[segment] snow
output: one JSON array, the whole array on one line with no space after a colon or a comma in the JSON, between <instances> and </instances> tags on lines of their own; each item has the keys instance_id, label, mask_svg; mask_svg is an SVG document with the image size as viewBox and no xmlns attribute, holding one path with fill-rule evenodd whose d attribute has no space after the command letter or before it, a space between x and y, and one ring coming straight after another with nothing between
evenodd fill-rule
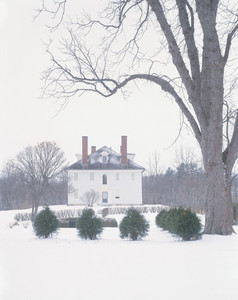
<instances>
[{"instance_id":1,"label":"snow","mask_svg":"<svg viewBox=\"0 0 238 300\"><path fill-rule=\"evenodd\" d=\"M89 300L93 299L114 300L171 300L176 299L191 300L228 300L237 299L238 269L238 236L234 234L230 236L215 236L205 235L200 241L183 242L156 227L154 221L156 214L151 213L145 214L151 225L149 236L141 241L120 240L118 228L106 228L100 240L92 241L85 241L77 237L76 229L66 228L59 231L58 235L48 239L39 239L35 237L30 223L21 223L17 226L9 227L12 222L17 211L0 212L0 300L39 300L46 299L55 300L78 299ZM116 217L119 222L124 215L117 215Z\"/></svg>"}]
</instances>

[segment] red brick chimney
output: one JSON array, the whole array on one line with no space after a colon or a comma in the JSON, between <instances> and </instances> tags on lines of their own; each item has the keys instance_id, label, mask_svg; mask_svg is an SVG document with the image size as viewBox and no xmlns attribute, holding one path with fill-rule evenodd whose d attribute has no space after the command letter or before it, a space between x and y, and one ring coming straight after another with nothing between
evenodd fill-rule
<instances>
[{"instance_id":1,"label":"red brick chimney","mask_svg":"<svg viewBox=\"0 0 238 300\"><path fill-rule=\"evenodd\" d=\"M87 136L83 136L82 139L82 165L87 165L88 161L88 138Z\"/></svg>"},{"instance_id":2,"label":"red brick chimney","mask_svg":"<svg viewBox=\"0 0 238 300\"><path fill-rule=\"evenodd\" d=\"M127 165L127 136L122 136L121 139L121 164L126 165Z\"/></svg>"},{"instance_id":3,"label":"red brick chimney","mask_svg":"<svg viewBox=\"0 0 238 300\"><path fill-rule=\"evenodd\" d=\"M91 146L91 153L92 155L95 151L96 153L96 146Z\"/></svg>"}]
</instances>

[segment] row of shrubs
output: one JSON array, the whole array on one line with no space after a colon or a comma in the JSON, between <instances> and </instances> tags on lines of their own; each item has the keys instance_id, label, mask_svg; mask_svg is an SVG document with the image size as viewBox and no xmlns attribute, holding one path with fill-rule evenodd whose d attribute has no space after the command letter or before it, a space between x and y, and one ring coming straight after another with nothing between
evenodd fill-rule
<instances>
[{"instance_id":1,"label":"row of shrubs","mask_svg":"<svg viewBox=\"0 0 238 300\"><path fill-rule=\"evenodd\" d=\"M197 239L201 237L201 232L202 226L200 220L195 213L191 212L192 211L188 209L178 208L173 208L169 210L162 210L156 217L156 225L161 228L165 230L170 232L172 234L180 237L184 240L187 241L193 239Z\"/></svg>"},{"instance_id":2,"label":"row of shrubs","mask_svg":"<svg viewBox=\"0 0 238 300\"><path fill-rule=\"evenodd\" d=\"M189 240L192 238L198 238L201 230L201 226L200 221L194 213L189 210L179 209L172 209L168 211L163 210L156 216L156 225L180 237L184 240ZM142 239L144 237L148 235L150 226L149 223L137 208L130 208L125 212L125 216L122 220L119 225L120 236L122 239L127 238L134 240ZM78 232L78 236L84 239L88 239L93 240L98 238L102 234L105 224L101 218L97 217L93 209L84 209L81 215L76 221L76 227ZM59 222L54 212L49 209L49 207L45 207L36 217L33 227L36 235L41 238L47 238L57 231L59 227Z\"/></svg>"},{"instance_id":3,"label":"row of shrubs","mask_svg":"<svg viewBox=\"0 0 238 300\"><path fill-rule=\"evenodd\" d=\"M88 239L93 240L98 238L102 234L104 227L117 227L118 225L115 219L102 219L97 217L93 209L84 209L81 215L76 221L76 228L78 232L78 236L84 239ZM149 229L149 223L141 213L137 209L133 208L129 208L126 212L126 215L120 223L119 225L120 235L121 238L128 238L132 240L137 240L147 236ZM54 212L47 206L37 215L34 223L33 224L33 228L36 235L40 238L47 238L58 231L60 223L56 216Z\"/></svg>"}]
</instances>

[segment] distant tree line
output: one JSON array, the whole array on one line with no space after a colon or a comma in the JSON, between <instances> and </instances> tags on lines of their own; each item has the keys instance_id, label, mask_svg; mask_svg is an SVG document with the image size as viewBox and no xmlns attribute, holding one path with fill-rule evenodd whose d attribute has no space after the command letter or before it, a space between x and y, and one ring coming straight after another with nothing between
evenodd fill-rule
<instances>
[{"instance_id":1,"label":"distant tree line","mask_svg":"<svg viewBox=\"0 0 238 300\"><path fill-rule=\"evenodd\" d=\"M36 216L39 205L58 205L67 203L68 185L68 179L64 154L54 142L43 142L35 146L29 146L19 153L14 160L9 160L0 172L0 210L19 209L32 207L32 215ZM164 172L160 166L159 155L155 153L152 160L149 160L147 171L143 178L143 204L160 204L175 207L191 208L195 212L204 212L206 203L206 177L203 170L191 154L180 152L177 165L174 169L169 168ZM238 176L234 175L232 181L232 197L233 203L238 203ZM93 199L97 199L98 195L84 195L85 203Z\"/></svg>"},{"instance_id":2,"label":"distant tree line","mask_svg":"<svg viewBox=\"0 0 238 300\"><path fill-rule=\"evenodd\" d=\"M202 168L195 162L181 162L175 169L169 168L164 172L160 171L158 167L155 169L159 172L150 172L143 176L143 204L158 204L167 205L173 207L191 208L195 212L204 212L206 203L206 177ZM238 177L234 177L232 183L232 197L233 203L238 203Z\"/></svg>"},{"instance_id":3,"label":"distant tree line","mask_svg":"<svg viewBox=\"0 0 238 300\"><path fill-rule=\"evenodd\" d=\"M185 208L190 208L195 211L204 211L206 197L205 176L203 170L195 163L181 163L175 170L168 168L165 173L160 173L150 174L143 177L143 200L144 204L159 204L173 206L177 207L181 206Z\"/></svg>"},{"instance_id":4,"label":"distant tree line","mask_svg":"<svg viewBox=\"0 0 238 300\"><path fill-rule=\"evenodd\" d=\"M54 142L43 142L35 146L29 146L19 153L14 160L9 160L2 169L0 175L0 210L15 209L19 209L32 207L32 215L36 216L39 205L65 204L67 197L67 186L68 182L64 154Z\"/></svg>"},{"instance_id":5,"label":"distant tree line","mask_svg":"<svg viewBox=\"0 0 238 300\"><path fill-rule=\"evenodd\" d=\"M31 207L32 203L31 195L31 191L27 185L19 178L18 174L6 174L3 170L0 176L0 210L21 209L27 208ZM67 200L67 176L66 172L65 172L50 182L44 192L44 201L42 198L42 204L55 205L66 204Z\"/></svg>"}]
</instances>

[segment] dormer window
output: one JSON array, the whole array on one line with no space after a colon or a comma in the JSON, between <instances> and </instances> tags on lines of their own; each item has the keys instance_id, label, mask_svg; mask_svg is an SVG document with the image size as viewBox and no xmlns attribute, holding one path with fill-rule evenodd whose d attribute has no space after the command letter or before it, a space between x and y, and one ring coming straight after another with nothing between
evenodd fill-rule
<instances>
[{"instance_id":1,"label":"dormer window","mask_svg":"<svg viewBox=\"0 0 238 300\"><path fill-rule=\"evenodd\" d=\"M108 163L109 153L107 151L103 151L101 154L101 162L104 163Z\"/></svg>"}]
</instances>

